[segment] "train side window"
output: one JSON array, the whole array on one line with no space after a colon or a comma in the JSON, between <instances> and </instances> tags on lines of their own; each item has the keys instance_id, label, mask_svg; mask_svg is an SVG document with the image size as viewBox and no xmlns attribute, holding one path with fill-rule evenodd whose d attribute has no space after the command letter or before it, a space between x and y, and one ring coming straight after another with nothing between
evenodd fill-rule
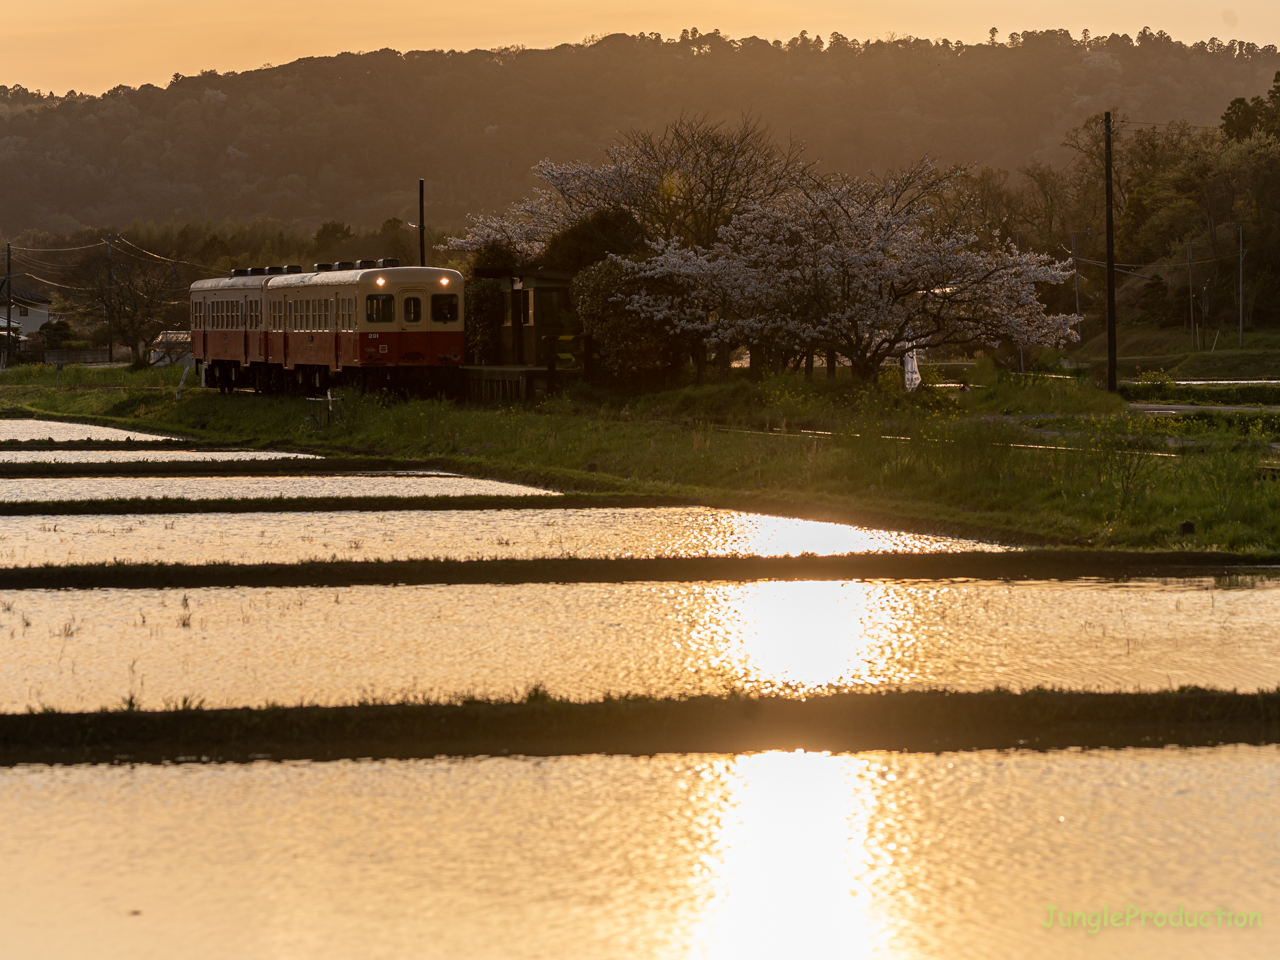
<instances>
[{"instance_id":1,"label":"train side window","mask_svg":"<svg viewBox=\"0 0 1280 960\"><path fill-rule=\"evenodd\" d=\"M431 296L431 317L433 323L455 323L459 318L459 299L457 294L436 294Z\"/></svg>"},{"instance_id":2,"label":"train side window","mask_svg":"<svg viewBox=\"0 0 1280 960\"><path fill-rule=\"evenodd\" d=\"M370 323L390 323L395 321L395 296L390 294L374 294L366 296L366 320Z\"/></svg>"},{"instance_id":3,"label":"train side window","mask_svg":"<svg viewBox=\"0 0 1280 960\"><path fill-rule=\"evenodd\" d=\"M332 328L332 313L333 299L326 299L324 302L324 326L326 331L331 330Z\"/></svg>"},{"instance_id":4,"label":"train side window","mask_svg":"<svg viewBox=\"0 0 1280 960\"><path fill-rule=\"evenodd\" d=\"M403 317L405 322L410 323L416 323L421 321L422 317L422 305L420 297L405 297L403 304Z\"/></svg>"}]
</instances>

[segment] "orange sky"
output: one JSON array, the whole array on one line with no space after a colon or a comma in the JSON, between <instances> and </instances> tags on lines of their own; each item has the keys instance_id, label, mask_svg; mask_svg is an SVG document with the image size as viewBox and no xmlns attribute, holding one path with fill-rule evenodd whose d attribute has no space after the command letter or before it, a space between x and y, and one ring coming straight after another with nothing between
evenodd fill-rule
<instances>
[{"instance_id":1,"label":"orange sky","mask_svg":"<svg viewBox=\"0 0 1280 960\"><path fill-rule=\"evenodd\" d=\"M98 93L117 84L165 83L173 73L194 74L203 69L238 70L350 50L494 47L514 43L536 48L616 32L658 31L667 37L693 25L706 32L716 28L729 35L788 39L803 29L824 37L832 30L861 39L895 33L975 42L986 39L988 28L998 26L1002 36L1013 30L1059 28L1135 34L1145 24L1189 42L1214 37L1280 44L1280 4L1272 0L1228 0L1212 5L1184 0L1080 0L1068 6L1018 0L904 0L891 4L861 0L646 0L623 4L597 0L470 0L442 3L423 0L230 0L189 6L169 0L62 0L58 3L7 4L3 17L5 44L0 59L0 83L62 93L69 89Z\"/></svg>"}]
</instances>

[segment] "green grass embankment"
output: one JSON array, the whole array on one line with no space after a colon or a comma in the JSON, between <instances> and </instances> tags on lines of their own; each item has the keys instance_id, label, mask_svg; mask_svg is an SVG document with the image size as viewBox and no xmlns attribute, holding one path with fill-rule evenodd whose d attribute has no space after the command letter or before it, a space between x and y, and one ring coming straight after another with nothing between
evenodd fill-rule
<instances>
[{"instance_id":1,"label":"green grass embankment","mask_svg":"<svg viewBox=\"0 0 1280 960\"><path fill-rule=\"evenodd\" d=\"M1249 422L1201 424L1113 413L1120 399L1096 390L1085 379L995 377L991 385L957 400L942 394L857 393L848 381L807 385L796 377L774 378L759 386L737 381L629 399L603 399L586 391L526 409L474 409L433 401L386 403L349 394L335 405L334 421L322 431L309 421L307 401L187 389L182 396L110 383L58 391L38 380L16 384L0 378L0 402L16 413L59 416L140 430L156 429L204 441L433 464L469 474L583 492L683 498L710 504L770 502L782 510L820 510L879 518L880 526L994 531L1003 537L1078 545L1152 549L1214 549L1261 553L1280 551L1280 485L1259 481L1259 464L1270 456L1266 426ZM1071 438L1047 436L1020 422L987 414L1011 412L1076 414ZM1170 448L1168 436L1197 439L1195 446ZM1177 532L1185 519L1196 524L1194 535ZM795 433L797 424L821 430L825 433Z\"/></svg>"},{"instance_id":2,"label":"green grass embankment","mask_svg":"<svg viewBox=\"0 0 1280 960\"><path fill-rule=\"evenodd\" d=\"M292 563L242 564L233 563L181 564L150 563L52 564L35 567L0 567L0 590L201 588L227 586L280 587L430 584L684 582L709 581L901 579L932 580L960 578L1000 580L1038 579L1271 576L1280 557L1258 557L1223 553L1052 550L861 554L837 556L756 557L582 558L344 560L336 556Z\"/></svg>"},{"instance_id":3,"label":"green grass embankment","mask_svg":"<svg viewBox=\"0 0 1280 960\"><path fill-rule=\"evenodd\" d=\"M1038 689L1025 692L855 692L807 698L702 697L680 700L628 698L582 703L555 700L535 688L523 701L397 704L216 710L110 711L87 714L40 713L0 715L0 764L22 763L212 761L509 755L724 753L801 749L813 751L989 749L1190 745L1280 741L1280 692L1249 694L1193 689L1147 693L1078 693Z\"/></svg>"}]
</instances>

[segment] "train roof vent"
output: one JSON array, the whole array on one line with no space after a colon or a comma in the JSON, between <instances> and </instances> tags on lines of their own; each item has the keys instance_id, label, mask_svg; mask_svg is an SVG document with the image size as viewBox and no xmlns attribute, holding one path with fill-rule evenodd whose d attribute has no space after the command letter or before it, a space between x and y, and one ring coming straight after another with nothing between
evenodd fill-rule
<instances>
[{"instance_id":1,"label":"train roof vent","mask_svg":"<svg viewBox=\"0 0 1280 960\"><path fill-rule=\"evenodd\" d=\"M339 261L334 264L334 269L339 271L354 270L357 264L353 261Z\"/></svg>"},{"instance_id":2,"label":"train roof vent","mask_svg":"<svg viewBox=\"0 0 1280 960\"><path fill-rule=\"evenodd\" d=\"M281 266L270 266L265 268L265 273L268 275L280 275L285 273L285 268Z\"/></svg>"},{"instance_id":3,"label":"train roof vent","mask_svg":"<svg viewBox=\"0 0 1280 960\"><path fill-rule=\"evenodd\" d=\"M262 276L266 274L267 270L263 267L253 267L255 268L250 268L248 272L250 276Z\"/></svg>"},{"instance_id":4,"label":"train roof vent","mask_svg":"<svg viewBox=\"0 0 1280 960\"><path fill-rule=\"evenodd\" d=\"M315 272L329 272L334 269L334 265L331 263L316 263L312 265Z\"/></svg>"},{"instance_id":5,"label":"train roof vent","mask_svg":"<svg viewBox=\"0 0 1280 960\"><path fill-rule=\"evenodd\" d=\"M240 277L245 277L250 275L250 271L247 269L233 269L231 272L231 278Z\"/></svg>"},{"instance_id":6,"label":"train roof vent","mask_svg":"<svg viewBox=\"0 0 1280 960\"><path fill-rule=\"evenodd\" d=\"M284 266L284 272L287 274L299 274L303 272L302 265L292 264Z\"/></svg>"},{"instance_id":7,"label":"train roof vent","mask_svg":"<svg viewBox=\"0 0 1280 960\"><path fill-rule=\"evenodd\" d=\"M378 265L378 261L372 260L359 260L355 262L355 267L358 269L375 269Z\"/></svg>"},{"instance_id":8,"label":"train roof vent","mask_svg":"<svg viewBox=\"0 0 1280 960\"><path fill-rule=\"evenodd\" d=\"M392 268L400 266L400 260L396 258L382 258L377 261L376 268Z\"/></svg>"}]
</instances>

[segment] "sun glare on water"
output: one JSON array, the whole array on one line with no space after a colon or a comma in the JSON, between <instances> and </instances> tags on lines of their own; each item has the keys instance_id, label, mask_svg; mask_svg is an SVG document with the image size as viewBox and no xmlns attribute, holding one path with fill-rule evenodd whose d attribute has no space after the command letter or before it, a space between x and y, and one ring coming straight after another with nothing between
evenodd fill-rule
<instances>
[{"instance_id":1,"label":"sun glare on water","mask_svg":"<svg viewBox=\"0 0 1280 960\"><path fill-rule=\"evenodd\" d=\"M892 924L872 905L869 887L879 868L864 844L876 805L873 780L863 776L867 761L851 760L834 764L822 754L772 752L740 757L713 765L714 775L722 779L727 796L707 861L708 881L714 895L691 935L707 957L727 960L750 956L872 957L886 947Z\"/></svg>"}]
</instances>

